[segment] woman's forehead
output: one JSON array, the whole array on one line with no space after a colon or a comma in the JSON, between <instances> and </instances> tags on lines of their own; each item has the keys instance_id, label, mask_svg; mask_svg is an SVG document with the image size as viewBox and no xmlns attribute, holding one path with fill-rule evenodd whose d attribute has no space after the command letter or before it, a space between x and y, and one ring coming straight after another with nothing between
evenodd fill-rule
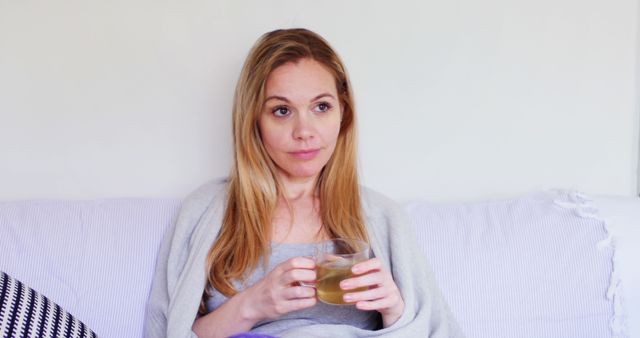
<instances>
[{"instance_id":1,"label":"woman's forehead","mask_svg":"<svg viewBox=\"0 0 640 338\"><path fill-rule=\"evenodd\" d=\"M296 62L288 62L278 67L271 72L268 77L265 86L265 97L268 98L273 96L284 97L291 99L296 96L303 96L307 98L312 98L327 93L335 97L337 92L335 76L322 64L312 59L302 59Z\"/></svg>"}]
</instances>

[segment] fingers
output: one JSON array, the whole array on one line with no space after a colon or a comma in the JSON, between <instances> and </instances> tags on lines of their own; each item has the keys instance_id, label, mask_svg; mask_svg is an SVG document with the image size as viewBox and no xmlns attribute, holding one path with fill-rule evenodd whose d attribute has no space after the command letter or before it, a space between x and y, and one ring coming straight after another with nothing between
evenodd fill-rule
<instances>
[{"instance_id":1,"label":"fingers","mask_svg":"<svg viewBox=\"0 0 640 338\"><path fill-rule=\"evenodd\" d=\"M307 269L294 269L286 271L280 276L281 284L285 286L289 286L293 284L300 284L296 282L311 282L315 281L316 277L316 271Z\"/></svg>"},{"instance_id":2,"label":"fingers","mask_svg":"<svg viewBox=\"0 0 640 338\"><path fill-rule=\"evenodd\" d=\"M367 311L372 310L390 309L398 303L398 299L395 297L387 297L371 301L360 301L356 303L356 308Z\"/></svg>"},{"instance_id":3,"label":"fingers","mask_svg":"<svg viewBox=\"0 0 640 338\"><path fill-rule=\"evenodd\" d=\"M380 312L383 316L383 321L386 323L395 321L402 312L404 307L404 302L390 272L385 269L379 259L374 258L357 264L352 267L352 272L359 275L342 281L339 286L344 290L354 290L347 293L343 296L344 301L348 303L355 303L356 307L361 310L375 310ZM356 290L359 288L367 288L362 291Z\"/></svg>"},{"instance_id":4,"label":"fingers","mask_svg":"<svg viewBox=\"0 0 640 338\"><path fill-rule=\"evenodd\" d=\"M261 308L261 314L260 318L276 318L290 312L314 306L316 304L315 289L311 287L299 286L303 282L311 282L316 280L315 261L307 257L295 257L279 264L261 280L249 289L252 290L250 298L256 305Z\"/></svg>"},{"instance_id":5,"label":"fingers","mask_svg":"<svg viewBox=\"0 0 640 338\"><path fill-rule=\"evenodd\" d=\"M378 258L373 258L354 265L351 270L355 274L359 274L360 276L355 277L344 280L340 283L340 287L344 290L348 290L360 287L371 286L382 286L384 283L387 276L382 271L382 264Z\"/></svg>"},{"instance_id":6,"label":"fingers","mask_svg":"<svg viewBox=\"0 0 640 338\"><path fill-rule=\"evenodd\" d=\"M384 285L387 277L382 271L376 271L363 275L346 279L340 282L340 287L344 290L349 290L361 287L373 286L380 287Z\"/></svg>"},{"instance_id":7,"label":"fingers","mask_svg":"<svg viewBox=\"0 0 640 338\"><path fill-rule=\"evenodd\" d=\"M312 259L306 257L295 257L279 264L273 271L282 285L287 286L294 284L299 284L296 282L312 282L316 280L315 263Z\"/></svg>"},{"instance_id":8,"label":"fingers","mask_svg":"<svg viewBox=\"0 0 640 338\"><path fill-rule=\"evenodd\" d=\"M288 260L284 262L279 265L281 267L285 270L296 269L314 269L316 265L314 260L312 258L306 257L300 256L302 257L295 257Z\"/></svg>"},{"instance_id":9,"label":"fingers","mask_svg":"<svg viewBox=\"0 0 640 338\"><path fill-rule=\"evenodd\" d=\"M368 301L380 299L388 295L388 291L382 288L372 288L367 290L358 292L346 293L343 297L344 301L349 303L353 303L361 301Z\"/></svg>"},{"instance_id":10,"label":"fingers","mask_svg":"<svg viewBox=\"0 0 640 338\"><path fill-rule=\"evenodd\" d=\"M378 287L359 292L347 293L343 296L344 301L348 303L355 303L357 308L361 310L373 310L384 311L397 307L398 304L403 303L403 301L398 289L393 285L388 285L384 287Z\"/></svg>"},{"instance_id":11,"label":"fingers","mask_svg":"<svg viewBox=\"0 0 640 338\"><path fill-rule=\"evenodd\" d=\"M283 298L288 300L301 299L315 297L317 291L311 287L297 286L295 287L290 287L286 288L283 292Z\"/></svg>"},{"instance_id":12,"label":"fingers","mask_svg":"<svg viewBox=\"0 0 640 338\"><path fill-rule=\"evenodd\" d=\"M379 270L382 268L382 264L380 260L377 258L372 258L365 261L355 264L351 269L354 274L361 274L374 270Z\"/></svg>"},{"instance_id":13,"label":"fingers","mask_svg":"<svg viewBox=\"0 0 640 338\"><path fill-rule=\"evenodd\" d=\"M315 297L311 298L303 298L295 299L284 302L277 307L276 311L279 315L283 315L293 311L301 310L307 308L311 307L315 305L317 301Z\"/></svg>"},{"instance_id":14,"label":"fingers","mask_svg":"<svg viewBox=\"0 0 640 338\"><path fill-rule=\"evenodd\" d=\"M290 312L299 310L314 306L317 301L315 295L315 289L313 288L299 286L297 287L291 287L284 289L281 296L283 301L278 302L275 309L277 314L282 315Z\"/></svg>"}]
</instances>

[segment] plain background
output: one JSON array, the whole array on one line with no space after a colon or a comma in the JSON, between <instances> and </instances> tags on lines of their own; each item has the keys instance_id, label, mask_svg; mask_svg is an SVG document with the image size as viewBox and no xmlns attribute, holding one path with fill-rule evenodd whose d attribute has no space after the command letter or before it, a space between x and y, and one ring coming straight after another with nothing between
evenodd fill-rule
<instances>
[{"instance_id":1,"label":"plain background","mask_svg":"<svg viewBox=\"0 0 640 338\"><path fill-rule=\"evenodd\" d=\"M399 200L462 201L503 198L543 189L576 189L592 195L634 196L638 194L640 113L639 108L639 0L497 0L381 1L373 0L187 1L167 0L59 1L0 0L0 200L53 198L76 199L123 197L182 197L205 180L226 175L231 163L230 112L235 82L249 48L261 34L277 28L304 27L316 31L329 40L342 57L351 74L359 117L361 174L363 183Z\"/></svg>"},{"instance_id":2,"label":"plain background","mask_svg":"<svg viewBox=\"0 0 640 338\"><path fill-rule=\"evenodd\" d=\"M551 0L427 1L145 1L16 1L0 0L0 200L43 198L88 198L134 196L182 197L206 179L227 175L231 161L230 110L235 81L249 48L262 33L280 27L308 27L326 37L343 57L352 77L359 116L361 174L363 183L402 201L420 197L434 201L456 201L508 197L530 191L553 188L574 189L593 194L630 196L637 194L638 158L638 1Z\"/></svg>"}]
</instances>

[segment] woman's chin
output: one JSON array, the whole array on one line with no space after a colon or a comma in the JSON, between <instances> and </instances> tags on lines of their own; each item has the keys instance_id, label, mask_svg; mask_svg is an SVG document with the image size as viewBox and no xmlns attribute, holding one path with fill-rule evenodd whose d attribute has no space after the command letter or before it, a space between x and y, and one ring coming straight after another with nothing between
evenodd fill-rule
<instances>
[{"instance_id":1,"label":"woman's chin","mask_svg":"<svg viewBox=\"0 0 640 338\"><path fill-rule=\"evenodd\" d=\"M304 169L300 169L288 171L284 171L284 176L291 181L298 181L315 180L319 175L322 169L312 169L306 168Z\"/></svg>"}]
</instances>

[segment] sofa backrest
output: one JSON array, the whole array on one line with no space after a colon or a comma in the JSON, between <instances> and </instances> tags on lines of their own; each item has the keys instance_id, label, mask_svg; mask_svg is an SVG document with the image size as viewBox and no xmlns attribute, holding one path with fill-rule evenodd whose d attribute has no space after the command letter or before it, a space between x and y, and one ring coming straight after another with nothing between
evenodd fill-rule
<instances>
[{"instance_id":1,"label":"sofa backrest","mask_svg":"<svg viewBox=\"0 0 640 338\"><path fill-rule=\"evenodd\" d=\"M101 337L112 338L141 337L145 306L155 265L155 258L163 233L176 217L180 202L176 200L142 199L115 199L92 201L33 201L0 203L0 270L4 271L54 301L88 326Z\"/></svg>"},{"instance_id":2,"label":"sofa backrest","mask_svg":"<svg viewBox=\"0 0 640 338\"><path fill-rule=\"evenodd\" d=\"M620 329L615 329L620 313L615 313L616 289L611 287L613 251L606 241L607 233L602 221L590 215L579 195L559 193L532 195L512 200L459 204L412 203L406 206L420 246L428 258L452 311L469 337L601 337L622 336ZM90 327L101 337L134 338L141 337L145 306L160 241L165 231L176 217L181 202L174 200L141 199L115 199L92 201L27 201L0 204L0 268L56 302Z\"/></svg>"},{"instance_id":3,"label":"sofa backrest","mask_svg":"<svg viewBox=\"0 0 640 338\"><path fill-rule=\"evenodd\" d=\"M448 204L414 203L407 206L420 245L431 263L444 295L464 331L471 337L487 338L500 337L625 337L623 311L618 307L621 295L618 282L613 275L613 249L610 244L605 224L581 194L563 192L534 194L510 200L472 203L454 203Z\"/></svg>"}]
</instances>

